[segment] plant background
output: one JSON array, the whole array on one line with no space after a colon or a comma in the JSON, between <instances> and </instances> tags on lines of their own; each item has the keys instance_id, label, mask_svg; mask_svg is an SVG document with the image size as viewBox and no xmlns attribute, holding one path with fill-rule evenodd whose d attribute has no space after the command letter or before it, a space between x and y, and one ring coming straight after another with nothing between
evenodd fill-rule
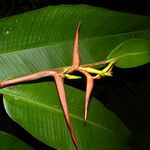
<instances>
[{"instance_id":1,"label":"plant background","mask_svg":"<svg viewBox=\"0 0 150 150\"><path fill-rule=\"evenodd\" d=\"M106 78L103 80L96 82L92 95L101 101L107 108L116 113L116 114L124 123L128 127L132 133L131 141L131 145L133 150L149 150L150 148L150 102L150 63L145 65L138 67L130 69L126 69L114 68L114 78ZM150 16L150 7L146 0L101 0L102 1L96 0L74 0L70 1L64 0L0 0L0 18L14 15L29 11L40 8L50 5L69 4L85 4L92 5L98 7L108 8L108 9L126 12ZM6 113L3 106L2 99L2 94L0 97L0 130L2 130L15 135L36 149L43 150L48 150L52 149L40 142L34 138L22 128L10 119ZM68 82L67 84L74 86L81 89L85 89L82 87L76 83Z\"/></svg>"}]
</instances>

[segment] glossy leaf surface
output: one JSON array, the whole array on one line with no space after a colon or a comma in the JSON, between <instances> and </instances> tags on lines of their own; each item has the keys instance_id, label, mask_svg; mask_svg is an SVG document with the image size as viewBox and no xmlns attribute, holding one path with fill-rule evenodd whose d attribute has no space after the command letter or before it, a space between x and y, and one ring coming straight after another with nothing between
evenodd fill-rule
<instances>
[{"instance_id":1,"label":"glossy leaf surface","mask_svg":"<svg viewBox=\"0 0 150 150\"><path fill-rule=\"evenodd\" d=\"M0 22L0 67L1 72L0 77L1 80L4 80L8 78L13 78L28 74L42 70L46 69L50 69L58 67L62 67L71 65L73 43L77 24L81 21L80 39L79 45L81 53L81 64L90 63L94 63L101 60L106 59L113 50L120 44L126 40L131 39L150 39L150 18L148 17L115 12L99 8L82 5L77 6L61 6L49 7L12 17L1 19ZM127 67L131 67L129 63Z\"/></svg>"},{"instance_id":2,"label":"glossy leaf surface","mask_svg":"<svg viewBox=\"0 0 150 150\"><path fill-rule=\"evenodd\" d=\"M2 92L4 96L4 105L7 112L11 117L28 131L35 137L47 144L58 149L75 149L74 145L70 136L69 131L66 124L60 104L58 94L57 94L55 85L52 81L47 83L39 83L23 85L19 85L11 88L5 88ZM80 149L97 149L101 147L102 149L106 148L111 150L115 149L118 150L122 149L126 150L131 148L129 148L128 138L130 135L129 131L113 113L109 111L101 104L93 98L91 100L88 119L86 125L84 122L84 101L85 93L72 87L66 86L66 92L69 108L70 116L72 121L73 127L77 140Z\"/></svg>"},{"instance_id":3,"label":"glossy leaf surface","mask_svg":"<svg viewBox=\"0 0 150 150\"><path fill-rule=\"evenodd\" d=\"M3 150L33 150L32 148L18 138L10 134L0 131L0 149Z\"/></svg>"},{"instance_id":4,"label":"glossy leaf surface","mask_svg":"<svg viewBox=\"0 0 150 150\"><path fill-rule=\"evenodd\" d=\"M118 63L117 61L116 66L123 68L128 68L128 66L133 67L139 66L144 64L150 62L150 40L139 40L131 39L133 40L129 40L122 43L114 49L111 53L107 58L107 59L116 58L118 59Z\"/></svg>"}]
</instances>

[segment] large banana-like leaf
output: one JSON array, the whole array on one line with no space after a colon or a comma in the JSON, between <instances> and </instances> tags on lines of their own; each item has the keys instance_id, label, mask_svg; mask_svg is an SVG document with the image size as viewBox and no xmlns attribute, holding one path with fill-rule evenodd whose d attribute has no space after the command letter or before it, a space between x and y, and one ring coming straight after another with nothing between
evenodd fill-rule
<instances>
[{"instance_id":1,"label":"large banana-like leaf","mask_svg":"<svg viewBox=\"0 0 150 150\"><path fill-rule=\"evenodd\" d=\"M119 58L118 65L120 67L132 67L143 64L148 62L148 55L150 34L150 18L142 16L120 13L89 6L80 5L78 6L61 6L49 7L16 16L5 18L0 21L0 80L5 80L36 72L41 70L67 66L71 65L73 43L76 26L81 21L80 43L81 59L81 63L94 63L101 60L115 57ZM4 100L5 108L8 114L35 137L42 141L46 144L54 147L58 149L75 149L62 113L54 83L39 83L37 84L20 85L9 88L1 89L0 91L4 96ZM83 104L85 93L73 88L66 86L67 98L68 99L70 115L72 120L74 129L80 149L106 149L125 150L130 149L128 142L129 132L127 129L115 115L107 110L98 102L93 98L90 104L90 108L87 125L84 125L83 116ZM145 40L139 40L144 45L148 45L142 47L147 54L140 61L132 63L125 61L120 61L124 59L129 60L130 55L127 47L132 47L133 52L140 51L134 41L128 42L123 41L136 38ZM129 53L126 57L122 57L128 52ZM134 60L140 55L135 55Z\"/></svg>"},{"instance_id":2,"label":"large banana-like leaf","mask_svg":"<svg viewBox=\"0 0 150 150\"><path fill-rule=\"evenodd\" d=\"M0 131L0 146L1 150L12 150L10 149L15 150L33 150L32 148L22 141L16 137L7 133Z\"/></svg>"},{"instance_id":3,"label":"large banana-like leaf","mask_svg":"<svg viewBox=\"0 0 150 150\"><path fill-rule=\"evenodd\" d=\"M35 137L47 144L58 149L70 150L74 149L74 145L71 139L63 114L59 101L58 95L56 91L55 84L52 82L48 83L38 83L27 85L20 85L10 88L5 88L2 92L4 96L4 105L7 112L13 119L21 125ZM91 150L94 149L125 150L129 150L129 131L113 113L109 111L101 104L93 98L91 99L90 108L87 124L84 123L84 101L85 93L77 89L66 86L66 91L68 102L70 115L72 120L73 126L79 147L79 149L87 149Z\"/></svg>"},{"instance_id":4,"label":"large banana-like leaf","mask_svg":"<svg viewBox=\"0 0 150 150\"><path fill-rule=\"evenodd\" d=\"M24 75L32 73L40 70L66 66L71 65L73 42L76 28L77 24L81 21L80 43L81 59L81 63L93 63L107 58L107 56L111 53L113 49L126 40L138 38L139 39L150 39L150 19L149 17L120 13L89 6L80 5L78 6L61 6L49 7L23 14L7 18L1 19L0 24L0 71L1 69L0 79L3 80L9 77L15 77ZM128 67L130 67L130 63L128 63Z\"/></svg>"}]
</instances>

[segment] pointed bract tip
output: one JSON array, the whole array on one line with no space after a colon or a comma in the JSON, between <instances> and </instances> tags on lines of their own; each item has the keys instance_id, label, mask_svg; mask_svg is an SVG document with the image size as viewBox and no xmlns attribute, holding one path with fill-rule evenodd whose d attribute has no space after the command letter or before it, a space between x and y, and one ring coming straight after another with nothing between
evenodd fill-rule
<instances>
[{"instance_id":1,"label":"pointed bract tip","mask_svg":"<svg viewBox=\"0 0 150 150\"><path fill-rule=\"evenodd\" d=\"M72 128L69 127L72 139L75 146L77 150L78 150L78 145L76 140L75 135L72 129Z\"/></svg>"},{"instance_id":2,"label":"pointed bract tip","mask_svg":"<svg viewBox=\"0 0 150 150\"><path fill-rule=\"evenodd\" d=\"M84 120L85 124L87 121L87 111L85 111Z\"/></svg>"},{"instance_id":3,"label":"pointed bract tip","mask_svg":"<svg viewBox=\"0 0 150 150\"><path fill-rule=\"evenodd\" d=\"M81 26L81 19L78 24L78 26Z\"/></svg>"},{"instance_id":4,"label":"pointed bract tip","mask_svg":"<svg viewBox=\"0 0 150 150\"><path fill-rule=\"evenodd\" d=\"M80 20L77 26L77 30L79 31L80 30L81 22Z\"/></svg>"}]
</instances>

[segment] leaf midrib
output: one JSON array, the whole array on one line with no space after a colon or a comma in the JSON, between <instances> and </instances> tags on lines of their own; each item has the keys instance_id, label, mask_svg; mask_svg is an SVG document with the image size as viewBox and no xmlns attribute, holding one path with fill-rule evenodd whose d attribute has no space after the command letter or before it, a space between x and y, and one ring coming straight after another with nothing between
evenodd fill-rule
<instances>
[{"instance_id":1,"label":"leaf midrib","mask_svg":"<svg viewBox=\"0 0 150 150\"><path fill-rule=\"evenodd\" d=\"M4 95L5 94L9 96L11 96L15 98L13 99L17 98L20 99L20 100L25 102L28 103L32 103L33 105L37 105L45 108L49 110L52 110L57 112L63 114L63 111L52 107L51 106L47 106L41 103L34 101L33 100L29 101L28 98L26 98L18 94L6 91L5 89L1 90L0 89L0 93ZM92 125L102 129L112 134L113 135L118 137L122 140L126 139L124 138L123 137L119 135L115 132L103 126L92 121L87 120L87 124L88 123ZM84 122L84 119L71 113L69 113L69 117L70 116L73 118L77 118L75 119L80 120Z\"/></svg>"},{"instance_id":2,"label":"leaf midrib","mask_svg":"<svg viewBox=\"0 0 150 150\"><path fill-rule=\"evenodd\" d=\"M128 53L123 55L117 56L114 58L113 56L113 59L118 58L116 59L128 56L132 55L131 56L137 55L141 55L150 53L150 51L143 51L145 52L140 52ZM110 56L111 58L111 54L109 57L108 55L108 60Z\"/></svg>"},{"instance_id":3,"label":"leaf midrib","mask_svg":"<svg viewBox=\"0 0 150 150\"><path fill-rule=\"evenodd\" d=\"M36 48L40 49L39 48L52 46L55 45L63 45L71 43L73 43L73 40L68 40L66 41L61 41L50 43L45 43L42 45L38 44L35 46L36 45L27 48L21 49L17 48L19 49L11 49L11 50L10 52L4 53L0 53L0 57L10 54L18 52L21 52L29 50L32 51L36 49ZM142 32L140 33L145 32L150 32L150 29L145 29L147 30L141 30L130 32L123 33L113 34L101 36L90 37L84 38L79 39L79 42L82 41L97 39L99 38L100 39L106 38L119 36L124 35L130 34L132 33L134 34L140 32L138 33ZM6 50L9 51L10 49Z\"/></svg>"}]
</instances>

